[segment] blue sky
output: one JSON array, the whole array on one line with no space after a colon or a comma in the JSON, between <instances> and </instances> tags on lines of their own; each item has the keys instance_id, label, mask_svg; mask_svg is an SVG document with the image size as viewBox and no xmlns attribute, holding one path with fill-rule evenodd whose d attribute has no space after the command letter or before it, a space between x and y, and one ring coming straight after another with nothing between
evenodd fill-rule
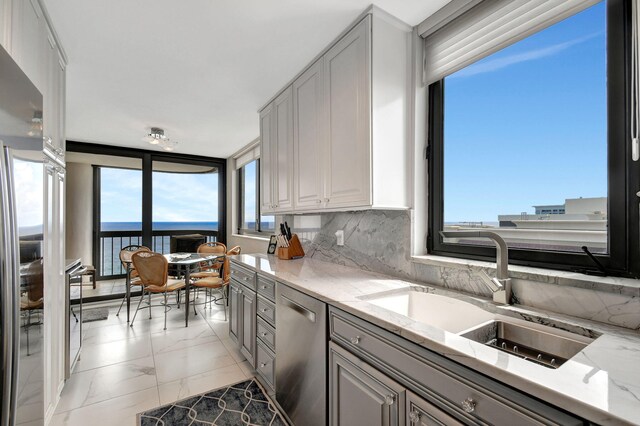
<instances>
[{"instance_id":1,"label":"blue sky","mask_svg":"<svg viewBox=\"0 0 640 426\"><path fill-rule=\"evenodd\" d=\"M218 220L218 173L197 174L153 172L153 222L210 222ZM142 173L138 170L103 168L101 176L102 195L101 200L101 222L140 222L142 215L141 201L142 197Z\"/></svg>"},{"instance_id":2,"label":"blue sky","mask_svg":"<svg viewBox=\"0 0 640 426\"><path fill-rule=\"evenodd\" d=\"M607 196L607 144L605 6L603 2L448 76L445 80L445 127L444 204L445 222L468 221L496 222L499 214L533 213L533 205L562 204L566 198Z\"/></svg>"}]
</instances>

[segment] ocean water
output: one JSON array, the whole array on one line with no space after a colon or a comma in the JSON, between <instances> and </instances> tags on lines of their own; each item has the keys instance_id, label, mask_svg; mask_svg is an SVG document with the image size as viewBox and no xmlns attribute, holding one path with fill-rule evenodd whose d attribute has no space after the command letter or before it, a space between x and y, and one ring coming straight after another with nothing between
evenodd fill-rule
<instances>
[{"instance_id":1,"label":"ocean water","mask_svg":"<svg viewBox=\"0 0 640 426\"><path fill-rule=\"evenodd\" d=\"M167 230L218 230L218 221L213 222L153 222L153 229L162 231ZM142 222L101 222L101 231L133 231L142 229Z\"/></svg>"}]
</instances>

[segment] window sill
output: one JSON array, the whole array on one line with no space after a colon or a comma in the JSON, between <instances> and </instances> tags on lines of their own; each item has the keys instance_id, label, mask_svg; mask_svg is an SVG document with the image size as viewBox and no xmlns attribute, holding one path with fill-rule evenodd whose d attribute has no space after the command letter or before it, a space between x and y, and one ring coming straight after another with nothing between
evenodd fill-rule
<instances>
[{"instance_id":1,"label":"window sill","mask_svg":"<svg viewBox=\"0 0 640 426\"><path fill-rule=\"evenodd\" d=\"M537 268L517 265L509 265L509 274L511 278L526 280L561 286L574 287L636 297L640 297L640 280L616 277L605 277L591 276L575 272ZM496 263L475 260L431 255L420 255L411 257L412 262L432 266L474 270L487 269L495 271Z\"/></svg>"},{"instance_id":2,"label":"window sill","mask_svg":"<svg viewBox=\"0 0 640 426\"><path fill-rule=\"evenodd\" d=\"M269 236L261 236L253 234L241 234L235 233L231 235L233 236L231 237L238 238L243 238L260 241L265 241L269 242L270 238Z\"/></svg>"}]
</instances>

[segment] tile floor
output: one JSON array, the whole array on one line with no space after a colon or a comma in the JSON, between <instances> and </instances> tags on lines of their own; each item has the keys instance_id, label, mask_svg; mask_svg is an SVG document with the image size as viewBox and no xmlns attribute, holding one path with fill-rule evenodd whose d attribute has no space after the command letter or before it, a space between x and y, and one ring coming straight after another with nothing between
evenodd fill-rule
<instances>
[{"instance_id":1,"label":"tile floor","mask_svg":"<svg viewBox=\"0 0 640 426\"><path fill-rule=\"evenodd\" d=\"M202 306L198 306L198 315L194 316L192 308L188 328L184 328L184 310L173 308L167 315L167 331L163 330L163 316L161 307L153 308L153 319L148 319L148 310L140 310L133 327L128 326L125 315L115 316L119 302L110 306L109 319L84 324L84 336L82 353L74 372L66 384L51 424L55 426L62 425L89 425L93 426L112 425L135 425L137 413L190 396L253 377L252 369L228 337L228 323L224 319L224 312L221 306L204 310Z\"/></svg>"},{"instance_id":2,"label":"tile floor","mask_svg":"<svg viewBox=\"0 0 640 426\"><path fill-rule=\"evenodd\" d=\"M103 280L97 281L95 290L89 282L88 277L83 277L85 283L82 288L83 298L85 298L96 296L101 296L115 294L120 294L124 295L125 291L125 279ZM70 295L73 300L79 298L79 285L71 285Z\"/></svg>"}]
</instances>

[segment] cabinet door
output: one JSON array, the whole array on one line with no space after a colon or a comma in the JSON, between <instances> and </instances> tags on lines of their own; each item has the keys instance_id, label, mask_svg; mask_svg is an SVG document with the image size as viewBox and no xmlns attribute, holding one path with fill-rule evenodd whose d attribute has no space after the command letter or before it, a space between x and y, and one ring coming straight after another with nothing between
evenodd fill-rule
<instances>
[{"instance_id":1,"label":"cabinet door","mask_svg":"<svg viewBox=\"0 0 640 426\"><path fill-rule=\"evenodd\" d=\"M330 421L332 426L349 426L353 425L384 426L399 425L404 418L405 399L405 389L400 385L365 363L355 357L333 343L330 343L329 359L330 365Z\"/></svg>"},{"instance_id":2,"label":"cabinet door","mask_svg":"<svg viewBox=\"0 0 640 426\"><path fill-rule=\"evenodd\" d=\"M229 335L232 340L239 344L241 336L242 310L241 295L239 286L232 280L229 286Z\"/></svg>"},{"instance_id":3,"label":"cabinet door","mask_svg":"<svg viewBox=\"0 0 640 426\"><path fill-rule=\"evenodd\" d=\"M324 103L324 63L322 58L315 63L293 83L294 142L294 186L295 208L300 210L318 208L323 198L323 151L325 146L324 133L325 124Z\"/></svg>"},{"instance_id":4,"label":"cabinet door","mask_svg":"<svg viewBox=\"0 0 640 426\"><path fill-rule=\"evenodd\" d=\"M368 16L332 47L324 56L324 76L327 111L328 141L325 162L325 202L328 207L351 207L371 205L371 157L370 134L371 130L370 113L370 42L371 32L370 17Z\"/></svg>"},{"instance_id":5,"label":"cabinet door","mask_svg":"<svg viewBox=\"0 0 640 426\"><path fill-rule=\"evenodd\" d=\"M50 148L57 152L60 156L61 152L60 145L60 127L59 129L60 120L59 115L60 111L59 72L60 74L59 58L57 46L50 32L47 36L47 44L46 42L47 52L46 58L47 64L47 83L44 89L43 134L45 140L50 144Z\"/></svg>"},{"instance_id":6,"label":"cabinet door","mask_svg":"<svg viewBox=\"0 0 640 426\"><path fill-rule=\"evenodd\" d=\"M275 212L291 211L293 206L293 116L292 89L290 86L274 100L275 130L274 134L275 142L275 169L272 169L272 174L275 178L274 185L274 190Z\"/></svg>"},{"instance_id":7,"label":"cabinet door","mask_svg":"<svg viewBox=\"0 0 640 426\"><path fill-rule=\"evenodd\" d=\"M66 147L66 65L64 60L59 51L58 52L58 70L57 74L58 82L57 86L58 92L58 112L57 116L59 121L58 127L59 143L59 148L64 156L65 155Z\"/></svg>"},{"instance_id":8,"label":"cabinet door","mask_svg":"<svg viewBox=\"0 0 640 426\"><path fill-rule=\"evenodd\" d=\"M11 0L0 0L0 44L9 52L11 52L10 45L10 34L11 4Z\"/></svg>"},{"instance_id":9,"label":"cabinet door","mask_svg":"<svg viewBox=\"0 0 640 426\"><path fill-rule=\"evenodd\" d=\"M273 192L273 186L275 169L274 164L274 151L275 151L273 134L274 130L273 122L274 120L274 108L272 103L260 112L260 144L261 148L260 159L260 187L261 213L272 213L274 209Z\"/></svg>"},{"instance_id":10,"label":"cabinet door","mask_svg":"<svg viewBox=\"0 0 640 426\"><path fill-rule=\"evenodd\" d=\"M406 419L405 417L406 426L462 426L463 424L428 402L409 391L406 391Z\"/></svg>"},{"instance_id":11,"label":"cabinet door","mask_svg":"<svg viewBox=\"0 0 640 426\"><path fill-rule=\"evenodd\" d=\"M241 295L242 307L243 314L242 323L241 352L253 367L255 367L256 341L256 293L243 288Z\"/></svg>"},{"instance_id":12,"label":"cabinet door","mask_svg":"<svg viewBox=\"0 0 640 426\"><path fill-rule=\"evenodd\" d=\"M12 2L11 41L13 58L20 66L25 73L41 92L44 92L44 85L47 84L46 73L47 68L46 25L43 13L37 0L17 0Z\"/></svg>"}]
</instances>

